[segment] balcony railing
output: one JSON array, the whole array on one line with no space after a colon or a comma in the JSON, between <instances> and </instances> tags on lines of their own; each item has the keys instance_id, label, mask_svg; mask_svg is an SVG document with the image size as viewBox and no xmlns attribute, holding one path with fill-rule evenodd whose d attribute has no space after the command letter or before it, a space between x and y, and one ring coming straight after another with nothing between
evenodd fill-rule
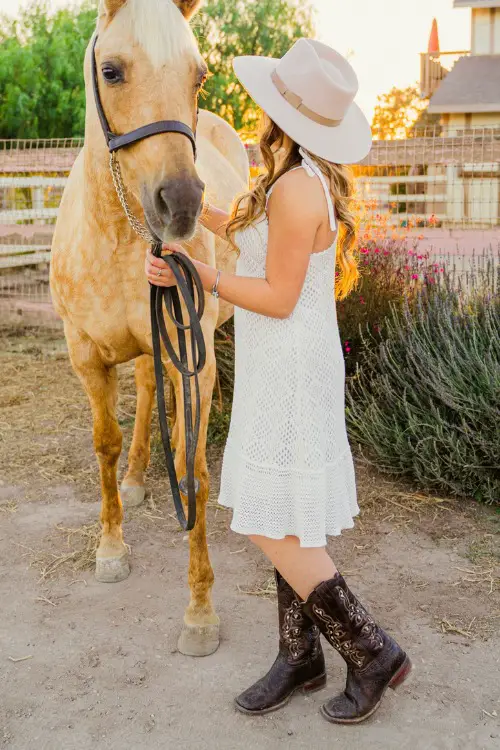
<instances>
[{"instance_id":1,"label":"balcony railing","mask_svg":"<svg viewBox=\"0 0 500 750\"><path fill-rule=\"evenodd\" d=\"M423 98L430 98L436 91L457 60L461 57L470 55L470 51L453 51L451 52L425 53L421 53L421 68L420 87Z\"/></svg>"}]
</instances>

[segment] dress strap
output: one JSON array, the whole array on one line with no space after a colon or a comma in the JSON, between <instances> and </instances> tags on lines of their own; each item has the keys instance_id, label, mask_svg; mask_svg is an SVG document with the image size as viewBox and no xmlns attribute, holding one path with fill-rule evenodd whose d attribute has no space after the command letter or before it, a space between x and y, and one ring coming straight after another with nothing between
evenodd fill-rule
<instances>
[{"instance_id":1,"label":"dress strap","mask_svg":"<svg viewBox=\"0 0 500 750\"><path fill-rule=\"evenodd\" d=\"M335 231L337 229L337 225L335 215L335 211L331 194L324 175L319 167L311 157L306 153L302 147L298 150L302 158L302 166L310 176L317 176L320 180L324 190L327 203L331 231Z\"/></svg>"}]
</instances>

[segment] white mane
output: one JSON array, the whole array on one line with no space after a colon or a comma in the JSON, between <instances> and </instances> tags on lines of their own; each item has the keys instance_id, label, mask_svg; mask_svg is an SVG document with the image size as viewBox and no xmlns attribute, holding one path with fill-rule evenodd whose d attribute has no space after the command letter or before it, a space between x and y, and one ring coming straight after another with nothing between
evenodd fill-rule
<instances>
[{"instance_id":1,"label":"white mane","mask_svg":"<svg viewBox=\"0 0 500 750\"><path fill-rule=\"evenodd\" d=\"M117 14L112 24L122 24L123 32L131 36L142 48L148 55L153 65L157 68L183 57L187 53L193 54L201 61L196 40L190 26L172 0L127 0Z\"/></svg>"}]
</instances>

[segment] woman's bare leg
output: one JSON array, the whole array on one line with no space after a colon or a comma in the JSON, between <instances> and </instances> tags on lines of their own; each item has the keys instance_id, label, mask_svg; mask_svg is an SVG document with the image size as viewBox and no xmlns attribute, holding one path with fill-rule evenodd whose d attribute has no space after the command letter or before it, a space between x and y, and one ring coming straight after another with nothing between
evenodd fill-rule
<instances>
[{"instance_id":1,"label":"woman's bare leg","mask_svg":"<svg viewBox=\"0 0 500 750\"><path fill-rule=\"evenodd\" d=\"M301 546L298 538L294 536L288 536L280 540L276 540L261 536L253 535L249 537L253 543L257 545L291 586L303 600L306 600L310 593L321 583L334 577L337 572L336 567L324 547L306 548Z\"/></svg>"}]
</instances>

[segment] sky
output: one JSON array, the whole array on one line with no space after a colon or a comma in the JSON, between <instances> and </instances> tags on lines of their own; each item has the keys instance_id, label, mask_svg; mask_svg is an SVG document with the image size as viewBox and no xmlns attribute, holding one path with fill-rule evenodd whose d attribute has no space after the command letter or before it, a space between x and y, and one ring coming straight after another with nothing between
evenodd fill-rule
<instances>
[{"instance_id":1,"label":"sky","mask_svg":"<svg viewBox=\"0 0 500 750\"><path fill-rule=\"evenodd\" d=\"M358 75L360 87L357 101L367 116L371 119L378 95L389 91L393 86L402 87L415 83L419 77L419 52L426 51L433 17L438 19L442 51L468 50L470 46L470 9L453 9L453 0L311 0L316 9L317 37L332 46L343 54L347 54ZM14 15L27 0L0 0L0 11ZM68 4L68 0L49 0L54 7Z\"/></svg>"}]
</instances>

